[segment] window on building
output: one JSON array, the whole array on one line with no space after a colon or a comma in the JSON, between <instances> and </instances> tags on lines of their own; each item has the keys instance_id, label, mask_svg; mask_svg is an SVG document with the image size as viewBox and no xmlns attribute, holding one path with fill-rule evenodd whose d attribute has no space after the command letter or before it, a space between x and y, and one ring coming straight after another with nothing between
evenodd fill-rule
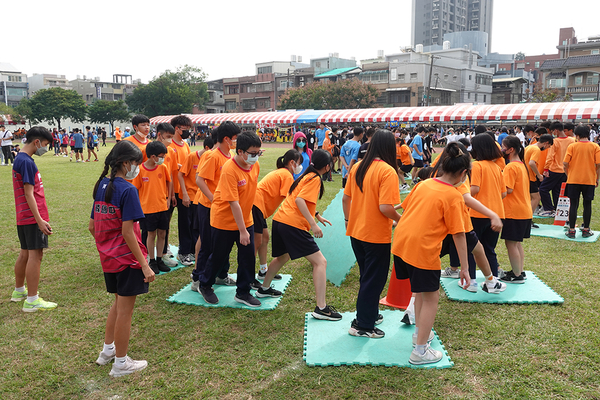
<instances>
[{"instance_id":1,"label":"window on building","mask_svg":"<svg viewBox=\"0 0 600 400\"><path fill-rule=\"evenodd\" d=\"M417 81L417 73L411 73L410 76L410 81L413 82Z\"/></svg>"},{"instance_id":2,"label":"window on building","mask_svg":"<svg viewBox=\"0 0 600 400\"><path fill-rule=\"evenodd\" d=\"M448 74L444 74L444 81L448 81L449 75Z\"/></svg>"},{"instance_id":3,"label":"window on building","mask_svg":"<svg viewBox=\"0 0 600 400\"><path fill-rule=\"evenodd\" d=\"M227 94L238 94L239 92L239 86L227 86Z\"/></svg>"},{"instance_id":4,"label":"window on building","mask_svg":"<svg viewBox=\"0 0 600 400\"><path fill-rule=\"evenodd\" d=\"M242 102L242 108L245 110L252 110L256 109L256 103L254 99L243 99Z\"/></svg>"},{"instance_id":5,"label":"window on building","mask_svg":"<svg viewBox=\"0 0 600 400\"><path fill-rule=\"evenodd\" d=\"M477 102L478 100L478 95L479 94L475 93L474 101Z\"/></svg>"},{"instance_id":6,"label":"window on building","mask_svg":"<svg viewBox=\"0 0 600 400\"><path fill-rule=\"evenodd\" d=\"M7 95L10 96L15 96L26 97L27 95L27 90L22 88L7 88Z\"/></svg>"},{"instance_id":7,"label":"window on building","mask_svg":"<svg viewBox=\"0 0 600 400\"><path fill-rule=\"evenodd\" d=\"M398 77L398 81L404 81L405 79L405 74L399 74Z\"/></svg>"},{"instance_id":8,"label":"window on building","mask_svg":"<svg viewBox=\"0 0 600 400\"><path fill-rule=\"evenodd\" d=\"M487 95L485 94L484 93L483 98L484 104L487 100Z\"/></svg>"},{"instance_id":9,"label":"window on building","mask_svg":"<svg viewBox=\"0 0 600 400\"><path fill-rule=\"evenodd\" d=\"M392 81L396 81L397 79L397 69L395 68L391 68L390 71L390 80Z\"/></svg>"},{"instance_id":10,"label":"window on building","mask_svg":"<svg viewBox=\"0 0 600 400\"><path fill-rule=\"evenodd\" d=\"M583 75L578 75L574 77L574 84L577 85L582 85L583 81Z\"/></svg>"},{"instance_id":11,"label":"window on building","mask_svg":"<svg viewBox=\"0 0 600 400\"><path fill-rule=\"evenodd\" d=\"M597 73L588 73L586 80L586 84L589 85L598 85L599 81L599 74Z\"/></svg>"},{"instance_id":12,"label":"window on building","mask_svg":"<svg viewBox=\"0 0 600 400\"><path fill-rule=\"evenodd\" d=\"M265 67L257 67L259 68L257 70L258 74L263 74L272 73L272 66L269 66Z\"/></svg>"},{"instance_id":13,"label":"window on building","mask_svg":"<svg viewBox=\"0 0 600 400\"><path fill-rule=\"evenodd\" d=\"M453 82L456 83L457 81L457 77L455 74L453 77Z\"/></svg>"},{"instance_id":14,"label":"window on building","mask_svg":"<svg viewBox=\"0 0 600 400\"><path fill-rule=\"evenodd\" d=\"M472 75L469 75L468 79L471 80L472 80Z\"/></svg>"},{"instance_id":15,"label":"window on building","mask_svg":"<svg viewBox=\"0 0 600 400\"><path fill-rule=\"evenodd\" d=\"M600 49L594 49L592 50L591 50L590 54L592 55L596 55L600 54Z\"/></svg>"},{"instance_id":16,"label":"window on building","mask_svg":"<svg viewBox=\"0 0 600 400\"><path fill-rule=\"evenodd\" d=\"M472 98L471 97L471 93L468 93L467 96L468 99Z\"/></svg>"},{"instance_id":17,"label":"window on building","mask_svg":"<svg viewBox=\"0 0 600 400\"><path fill-rule=\"evenodd\" d=\"M225 101L225 107L226 111L232 111L237 109L237 105L235 100L233 101Z\"/></svg>"},{"instance_id":18,"label":"window on building","mask_svg":"<svg viewBox=\"0 0 600 400\"><path fill-rule=\"evenodd\" d=\"M535 68L539 68L540 66L540 62L538 61L536 62L535 63Z\"/></svg>"}]
</instances>

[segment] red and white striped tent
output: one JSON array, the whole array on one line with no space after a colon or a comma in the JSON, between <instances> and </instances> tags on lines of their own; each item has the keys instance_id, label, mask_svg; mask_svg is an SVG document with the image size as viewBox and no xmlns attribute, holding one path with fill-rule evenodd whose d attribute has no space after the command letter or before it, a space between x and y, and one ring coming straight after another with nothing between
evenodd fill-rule
<instances>
[{"instance_id":1,"label":"red and white striped tent","mask_svg":"<svg viewBox=\"0 0 600 400\"><path fill-rule=\"evenodd\" d=\"M270 123L277 124L294 124L302 117L303 122L344 123L362 122L366 123L387 122L393 121L404 122L438 123L468 121L496 121L585 120L600 118L600 100L589 102L533 103L498 105L483 105L459 104L452 106L354 109L319 111L312 110L306 111L264 112L242 113L200 114L188 115L194 124L218 124L227 120L242 124ZM174 116L159 116L151 119L151 124L155 125L161 122L168 122ZM303 117L305 113L311 117Z\"/></svg>"}]
</instances>

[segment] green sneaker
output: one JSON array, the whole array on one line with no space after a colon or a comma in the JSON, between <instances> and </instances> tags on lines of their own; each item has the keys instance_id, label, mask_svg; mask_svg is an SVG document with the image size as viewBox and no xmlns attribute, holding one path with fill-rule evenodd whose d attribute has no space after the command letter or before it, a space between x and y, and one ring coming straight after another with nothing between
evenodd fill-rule
<instances>
[{"instance_id":1,"label":"green sneaker","mask_svg":"<svg viewBox=\"0 0 600 400\"><path fill-rule=\"evenodd\" d=\"M27 290L26 290L23 292L19 292L15 290L13 290L11 298L12 303L13 302L19 302L26 299L27 297Z\"/></svg>"},{"instance_id":2,"label":"green sneaker","mask_svg":"<svg viewBox=\"0 0 600 400\"><path fill-rule=\"evenodd\" d=\"M40 297L35 301L30 303L26 299L23 306L23 311L26 312L36 312L39 310L48 310L53 309L57 307L56 303L45 301Z\"/></svg>"}]
</instances>

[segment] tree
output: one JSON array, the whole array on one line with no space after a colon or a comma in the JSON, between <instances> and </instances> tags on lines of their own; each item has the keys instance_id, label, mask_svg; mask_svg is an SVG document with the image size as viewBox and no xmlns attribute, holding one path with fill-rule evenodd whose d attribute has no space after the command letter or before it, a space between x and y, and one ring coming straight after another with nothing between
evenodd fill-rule
<instances>
[{"instance_id":1,"label":"tree","mask_svg":"<svg viewBox=\"0 0 600 400\"><path fill-rule=\"evenodd\" d=\"M208 100L207 84L205 82L206 76L200 68L186 65L178 68L175 72L168 70L156 77L146 85L142 84L135 89L132 95L128 96L125 101L131 110L153 117L159 115L165 115L185 113L190 113L193 107L203 108Z\"/></svg>"},{"instance_id":2,"label":"tree","mask_svg":"<svg viewBox=\"0 0 600 400\"><path fill-rule=\"evenodd\" d=\"M109 124L114 128L114 121L126 121L130 119L130 114L124 101L122 100L115 101L101 100L96 100L88 109L88 116L91 123L104 123Z\"/></svg>"},{"instance_id":3,"label":"tree","mask_svg":"<svg viewBox=\"0 0 600 400\"><path fill-rule=\"evenodd\" d=\"M0 123L5 123L3 116L9 115L13 122L18 122L22 120L21 117L17 111L16 113L16 109L2 103L0 103Z\"/></svg>"},{"instance_id":4,"label":"tree","mask_svg":"<svg viewBox=\"0 0 600 400\"><path fill-rule=\"evenodd\" d=\"M515 57L515 61L523 61L525 58L525 54L523 52L520 52L516 53Z\"/></svg>"},{"instance_id":5,"label":"tree","mask_svg":"<svg viewBox=\"0 0 600 400\"><path fill-rule=\"evenodd\" d=\"M357 79L346 79L333 82L314 82L304 86L291 89L286 93L280 97L279 106L280 109L344 109L371 108L375 106L378 95L378 89Z\"/></svg>"},{"instance_id":6,"label":"tree","mask_svg":"<svg viewBox=\"0 0 600 400\"><path fill-rule=\"evenodd\" d=\"M68 118L77 123L82 122L86 117L87 111L87 107L81 96L73 90L67 90L57 87L39 90L30 100L28 104L31 110L29 117L34 124L45 120L53 126L55 122L61 130L61 120Z\"/></svg>"},{"instance_id":7,"label":"tree","mask_svg":"<svg viewBox=\"0 0 600 400\"><path fill-rule=\"evenodd\" d=\"M559 90L555 88L548 88L544 89L541 81L537 81L534 86L531 97L529 98L527 102L532 103L564 102L568 102L572 100L571 94L560 94Z\"/></svg>"},{"instance_id":8,"label":"tree","mask_svg":"<svg viewBox=\"0 0 600 400\"><path fill-rule=\"evenodd\" d=\"M30 99L22 98L17 107L14 108L14 112L17 119L16 120L22 121L26 121L31 129L32 124L31 115L32 111L31 110Z\"/></svg>"}]
</instances>

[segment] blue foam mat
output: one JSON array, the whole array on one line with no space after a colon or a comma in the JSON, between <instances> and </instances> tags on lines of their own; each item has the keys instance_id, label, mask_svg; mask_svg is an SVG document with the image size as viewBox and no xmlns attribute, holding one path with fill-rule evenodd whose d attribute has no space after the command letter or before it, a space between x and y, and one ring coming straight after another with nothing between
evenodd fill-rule
<instances>
[{"instance_id":1,"label":"blue foam mat","mask_svg":"<svg viewBox=\"0 0 600 400\"><path fill-rule=\"evenodd\" d=\"M412 335L416 326L400 323L404 312L392 310L383 310L384 322L377 326L387 334L382 338L378 339L360 338L349 335L348 331L356 313L352 312L342 313L342 320L334 322L314 319L310 312L305 315L304 353L303 358L308 366L330 366L353 365L391 366L417 368L449 368L454 365L436 332L434 339L431 343L431 347L442 352L444 356L437 364L413 365L408 362L412 348Z\"/></svg>"},{"instance_id":2,"label":"blue foam mat","mask_svg":"<svg viewBox=\"0 0 600 400\"><path fill-rule=\"evenodd\" d=\"M496 294L490 294L483 291L481 287L486 279L478 269L476 277L480 289L476 292L470 292L464 289L459 286L459 279L449 278L440 278L442 287L449 299L457 301L475 303L516 304L560 304L564 303L564 299L542 281L531 271L526 271L527 280L522 284L507 283L507 289L503 292Z\"/></svg>"},{"instance_id":3,"label":"blue foam mat","mask_svg":"<svg viewBox=\"0 0 600 400\"><path fill-rule=\"evenodd\" d=\"M250 307L235 301L234 297L236 293L236 286L213 285L213 289L220 301L216 304L210 304L205 302L201 294L191 290L191 282L166 300L172 303L198 306L209 307L218 307L241 308L252 310L272 310L276 308L280 302L283 296L275 298L270 297L257 299L261 302L261 307ZM282 274L282 280L273 280L271 286L278 290L282 291L284 294L293 276L286 274ZM229 274L232 278L236 279L237 274ZM254 289L250 293L255 294Z\"/></svg>"},{"instance_id":4,"label":"blue foam mat","mask_svg":"<svg viewBox=\"0 0 600 400\"><path fill-rule=\"evenodd\" d=\"M341 189L323 213L323 218L328 220L333 224L324 226L318 223L323 232L323 238L315 238L316 242L327 261L327 268L326 275L328 280L338 287L342 284L356 262L355 256L351 246L350 237L346 236L344 216L342 206L343 189Z\"/></svg>"},{"instance_id":5,"label":"blue foam mat","mask_svg":"<svg viewBox=\"0 0 600 400\"><path fill-rule=\"evenodd\" d=\"M596 242L599 237L599 233L594 231L594 235L586 238L582 237L581 230L576 228L576 237L573 239L567 237L566 235L567 229L562 226L554 225L538 224L539 228L531 228L531 236L546 237L557 239L566 240L576 242L582 242L589 243Z\"/></svg>"}]
</instances>

